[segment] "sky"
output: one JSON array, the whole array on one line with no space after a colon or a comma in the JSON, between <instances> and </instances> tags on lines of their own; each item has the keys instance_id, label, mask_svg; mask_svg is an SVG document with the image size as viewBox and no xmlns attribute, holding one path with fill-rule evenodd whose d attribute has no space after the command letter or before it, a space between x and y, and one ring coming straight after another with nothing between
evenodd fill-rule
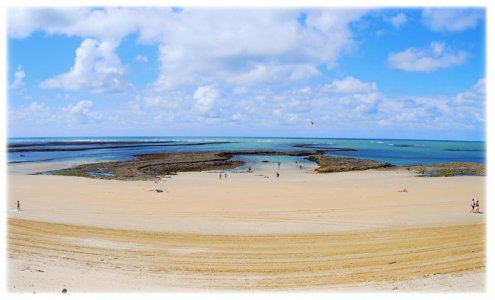
<instances>
[{"instance_id":1,"label":"sky","mask_svg":"<svg viewBox=\"0 0 495 300\"><path fill-rule=\"evenodd\" d=\"M485 10L481 8L257 8L129 7L27 8L7 9L8 135L12 137L63 136L234 136L437 139L448 140L486 140L485 62Z\"/></svg>"}]
</instances>

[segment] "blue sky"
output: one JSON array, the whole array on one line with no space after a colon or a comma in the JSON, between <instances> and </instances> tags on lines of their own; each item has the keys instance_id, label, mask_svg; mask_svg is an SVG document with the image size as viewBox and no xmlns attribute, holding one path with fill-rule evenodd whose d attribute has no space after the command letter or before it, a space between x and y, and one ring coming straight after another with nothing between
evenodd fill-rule
<instances>
[{"instance_id":1,"label":"blue sky","mask_svg":"<svg viewBox=\"0 0 495 300\"><path fill-rule=\"evenodd\" d=\"M8 136L181 136L275 136L484 140L486 123L485 104L485 11L481 9L459 8L370 9L208 8L82 8L17 8L8 10Z\"/></svg>"}]
</instances>

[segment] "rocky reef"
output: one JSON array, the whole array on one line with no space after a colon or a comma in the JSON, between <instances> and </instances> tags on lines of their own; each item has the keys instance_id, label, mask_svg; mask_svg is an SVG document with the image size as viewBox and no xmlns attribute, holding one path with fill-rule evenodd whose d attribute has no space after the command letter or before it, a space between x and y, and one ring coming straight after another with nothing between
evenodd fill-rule
<instances>
[{"instance_id":1,"label":"rocky reef","mask_svg":"<svg viewBox=\"0 0 495 300\"><path fill-rule=\"evenodd\" d=\"M317 163L319 166L315 171L319 173L343 172L350 171L363 170L383 168L392 167L393 165L386 163L371 160L351 158L347 157L326 156L320 155L312 155L308 157L308 159Z\"/></svg>"},{"instance_id":2,"label":"rocky reef","mask_svg":"<svg viewBox=\"0 0 495 300\"><path fill-rule=\"evenodd\" d=\"M235 155L280 155L301 156L318 155L323 153L317 150L299 151L267 151L247 150L245 151L207 152L190 152L168 153L137 155L134 160L83 164L75 167L49 172L54 175L78 176L105 179L132 180L147 180L153 178L154 175L173 175L179 172L216 170L229 170L244 165L245 162L231 159Z\"/></svg>"},{"instance_id":3,"label":"rocky reef","mask_svg":"<svg viewBox=\"0 0 495 300\"><path fill-rule=\"evenodd\" d=\"M409 167L410 170L417 173L417 176L424 177L443 177L463 175L471 175L486 176L486 168L485 164L478 163L472 162L448 162L450 163L435 164L427 166L413 166Z\"/></svg>"},{"instance_id":4,"label":"rocky reef","mask_svg":"<svg viewBox=\"0 0 495 300\"><path fill-rule=\"evenodd\" d=\"M455 162L425 166L396 167L389 163L357 158L330 156L323 154L328 153L328 149L308 150L298 151L244 150L234 151L186 152L136 155L134 160L85 164L66 169L51 171L50 174L58 175L77 176L105 179L130 180L150 180L156 175L174 175L178 172L221 170L229 170L247 164L234 158L238 155L262 155L267 156L282 155L303 157L318 164L319 167L314 170L318 173L325 173L355 171L360 170L406 168L410 171L417 173L417 176L431 177L465 175L486 175L485 164L466 162ZM335 151L353 151L349 149L335 148ZM268 159L261 162L269 162Z\"/></svg>"}]
</instances>

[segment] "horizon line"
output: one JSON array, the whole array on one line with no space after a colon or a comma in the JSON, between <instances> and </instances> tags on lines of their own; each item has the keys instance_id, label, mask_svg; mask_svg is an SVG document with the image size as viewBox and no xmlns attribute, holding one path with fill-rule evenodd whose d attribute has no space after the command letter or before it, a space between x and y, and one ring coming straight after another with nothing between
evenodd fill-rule
<instances>
[{"instance_id":1,"label":"horizon line","mask_svg":"<svg viewBox=\"0 0 495 300\"><path fill-rule=\"evenodd\" d=\"M7 136L8 139L37 139L60 138L260 138L291 139L329 139L352 140L403 140L426 141L436 141L459 142L482 142L486 143L487 140L469 140L451 139L453 140L445 139L431 139L409 138L368 138L360 137L356 138L334 137L312 137L290 136L207 136L209 135L201 136L188 135L178 136L140 135L132 135L128 136L122 135L111 135L93 136L90 135L86 136L11 136Z\"/></svg>"}]
</instances>

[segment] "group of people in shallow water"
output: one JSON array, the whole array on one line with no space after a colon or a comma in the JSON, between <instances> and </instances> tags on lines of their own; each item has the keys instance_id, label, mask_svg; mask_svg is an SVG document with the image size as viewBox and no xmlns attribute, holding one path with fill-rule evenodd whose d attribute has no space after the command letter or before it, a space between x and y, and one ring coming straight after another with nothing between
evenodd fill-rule
<instances>
[{"instance_id":1,"label":"group of people in shallow water","mask_svg":"<svg viewBox=\"0 0 495 300\"><path fill-rule=\"evenodd\" d=\"M471 208L470 212L473 213L480 213L479 206L479 200L474 201L476 200L473 197L471 204Z\"/></svg>"},{"instance_id":2,"label":"group of people in shallow water","mask_svg":"<svg viewBox=\"0 0 495 300\"><path fill-rule=\"evenodd\" d=\"M220 181L222 178L222 174L225 179L227 179L227 173L225 172L219 172L219 177ZM251 173L253 172L251 167L248 167L248 170L245 172ZM279 160L277 163L278 167L278 171L279 169L280 170L281 163ZM280 175L279 171L276 172L276 177L279 178L280 176ZM299 165L299 168L302 169L302 165ZM295 163L297 164L297 160ZM267 176L264 177L268 178Z\"/></svg>"}]
</instances>

